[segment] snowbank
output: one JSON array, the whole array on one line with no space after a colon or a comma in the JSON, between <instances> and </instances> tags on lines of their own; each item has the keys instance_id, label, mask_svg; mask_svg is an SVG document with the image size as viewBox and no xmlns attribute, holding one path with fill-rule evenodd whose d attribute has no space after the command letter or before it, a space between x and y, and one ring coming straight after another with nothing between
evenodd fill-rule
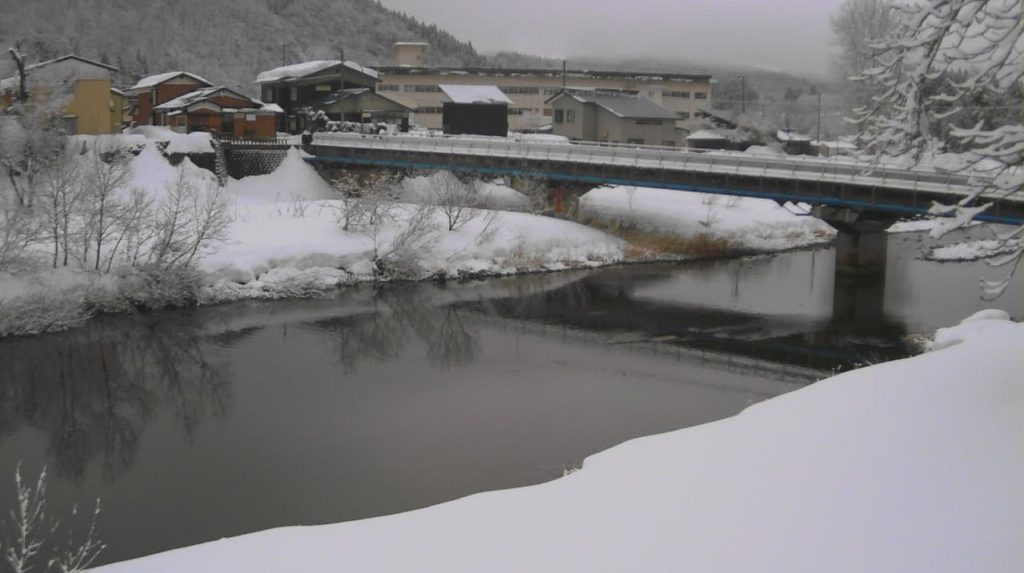
<instances>
[{"instance_id":1,"label":"snowbank","mask_svg":"<svg viewBox=\"0 0 1024 573\"><path fill-rule=\"evenodd\" d=\"M140 135L151 141L168 143L164 152L168 154L214 153L213 141L211 134L203 132L181 133L176 132L165 126L139 126L125 131L129 135Z\"/></svg>"},{"instance_id":2,"label":"snowbank","mask_svg":"<svg viewBox=\"0 0 1024 573\"><path fill-rule=\"evenodd\" d=\"M835 230L820 220L807 216L799 216L769 200L708 195L696 193L637 187L616 186L594 189L580 198L580 211L582 215L633 226L646 231L687 237L702 234L727 240L739 247L755 250L771 251L827 243L835 237Z\"/></svg>"},{"instance_id":3,"label":"snowbank","mask_svg":"<svg viewBox=\"0 0 1024 573\"><path fill-rule=\"evenodd\" d=\"M246 203L255 202L286 202L328 199L335 195L330 186L314 169L303 160L303 152L297 148L291 148L280 166L270 174L245 177L239 180L233 179L228 180L228 191L240 202Z\"/></svg>"},{"instance_id":4,"label":"snowbank","mask_svg":"<svg viewBox=\"0 0 1024 573\"><path fill-rule=\"evenodd\" d=\"M1024 416L1024 388L1018 376L1024 369L1024 326L990 314L944 331L942 348L920 356L848 372L750 408L734 418L661 435L634 440L588 458L580 471L539 486L480 494L409 513L332 525L281 528L213 542L99 568L102 573L265 571L610 571L906 572L1017 571L1024 569L1020 540L1024 525Z\"/></svg>"},{"instance_id":5,"label":"snowbank","mask_svg":"<svg viewBox=\"0 0 1024 573\"><path fill-rule=\"evenodd\" d=\"M529 199L521 193L499 182L479 182L477 188L477 202L480 207L501 210L527 210L530 205ZM402 201L419 204L428 204L432 202L433 189L438 175L410 177L403 179L399 186L399 196Z\"/></svg>"}]
</instances>

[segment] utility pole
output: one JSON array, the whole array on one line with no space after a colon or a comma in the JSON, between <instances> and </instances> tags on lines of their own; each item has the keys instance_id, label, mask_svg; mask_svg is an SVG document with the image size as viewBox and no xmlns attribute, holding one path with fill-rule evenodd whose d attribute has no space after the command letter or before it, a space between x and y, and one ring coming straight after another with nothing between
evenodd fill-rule
<instances>
[{"instance_id":1,"label":"utility pole","mask_svg":"<svg viewBox=\"0 0 1024 573\"><path fill-rule=\"evenodd\" d=\"M282 66L286 65L285 52L285 45L283 42L281 45L281 64Z\"/></svg>"},{"instance_id":2,"label":"utility pole","mask_svg":"<svg viewBox=\"0 0 1024 573\"><path fill-rule=\"evenodd\" d=\"M567 81L566 77L567 73L567 60L563 59L562 66L562 85L564 89L566 86Z\"/></svg>"},{"instance_id":3,"label":"utility pole","mask_svg":"<svg viewBox=\"0 0 1024 573\"><path fill-rule=\"evenodd\" d=\"M817 140L820 147L821 144L821 115L822 111L821 106L821 93L819 89L817 96L817 104L818 108L817 111Z\"/></svg>"},{"instance_id":4,"label":"utility pole","mask_svg":"<svg viewBox=\"0 0 1024 573\"><path fill-rule=\"evenodd\" d=\"M741 74L741 106L742 112L740 112L745 114L746 110L746 100L747 102L746 93L746 76Z\"/></svg>"}]
</instances>

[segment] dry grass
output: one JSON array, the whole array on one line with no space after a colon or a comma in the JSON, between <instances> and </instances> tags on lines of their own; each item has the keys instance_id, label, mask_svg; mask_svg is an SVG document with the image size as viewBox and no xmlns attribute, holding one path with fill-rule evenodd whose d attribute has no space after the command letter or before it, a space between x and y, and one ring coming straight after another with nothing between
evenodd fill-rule
<instances>
[{"instance_id":1,"label":"dry grass","mask_svg":"<svg viewBox=\"0 0 1024 573\"><path fill-rule=\"evenodd\" d=\"M625 249L625 256L631 260L643 260L667 256L682 256L690 258L715 258L739 255L744 251L727 240L702 233L689 237L653 232L601 219L588 218L578 221L582 224L607 232L625 240L628 244Z\"/></svg>"}]
</instances>

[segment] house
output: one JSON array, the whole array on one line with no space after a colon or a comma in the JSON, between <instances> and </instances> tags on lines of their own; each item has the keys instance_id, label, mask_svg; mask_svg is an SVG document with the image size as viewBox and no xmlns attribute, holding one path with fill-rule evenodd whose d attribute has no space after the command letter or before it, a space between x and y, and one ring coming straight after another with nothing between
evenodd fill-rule
<instances>
[{"instance_id":1,"label":"house","mask_svg":"<svg viewBox=\"0 0 1024 573\"><path fill-rule=\"evenodd\" d=\"M513 103L498 87L491 85L449 85L443 84L438 86L446 98L442 105L442 126L445 134L470 134L506 137L508 133L508 106Z\"/></svg>"},{"instance_id":2,"label":"house","mask_svg":"<svg viewBox=\"0 0 1024 573\"><path fill-rule=\"evenodd\" d=\"M24 67L29 95L28 104L42 104L51 96L61 97L61 106L59 111L65 132L69 134L109 134L121 129L112 130L111 109L111 82L113 74L119 71L116 67L72 54ZM0 80L0 109L8 107L17 99L20 81L18 76Z\"/></svg>"},{"instance_id":3,"label":"house","mask_svg":"<svg viewBox=\"0 0 1024 573\"><path fill-rule=\"evenodd\" d=\"M627 92L599 90L565 89L560 91L548 100L553 107L553 133L579 141L601 141L647 145L678 146L676 122L679 116L674 112L645 97Z\"/></svg>"},{"instance_id":4,"label":"house","mask_svg":"<svg viewBox=\"0 0 1024 573\"><path fill-rule=\"evenodd\" d=\"M166 125L179 132L202 131L229 137L253 137L270 138L276 135L277 118L284 112L275 104L267 104L222 86L215 86L192 91L154 107L152 111L154 125Z\"/></svg>"},{"instance_id":5,"label":"house","mask_svg":"<svg viewBox=\"0 0 1024 573\"><path fill-rule=\"evenodd\" d=\"M409 115L414 111L414 107L397 99L376 93L369 88L352 88L335 91L310 102L298 111L323 111L329 120L362 123L385 123L398 125L401 131L406 132L409 128Z\"/></svg>"},{"instance_id":6,"label":"house","mask_svg":"<svg viewBox=\"0 0 1024 573\"><path fill-rule=\"evenodd\" d=\"M777 131L776 138L782 145L783 149L787 154L794 155L813 155L811 137L799 133L789 128L785 128Z\"/></svg>"},{"instance_id":7,"label":"house","mask_svg":"<svg viewBox=\"0 0 1024 573\"><path fill-rule=\"evenodd\" d=\"M110 111L110 125L111 133L118 133L124 128L124 110L127 97L124 91L111 86L110 91L109 107Z\"/></svg>"},{"instance_id":8,"label":"house","mask_svg":"<svg viewBox=\"0 0 1024 573\"><path fill-rule=\"evenodd\" d=\"M686 146L695 149L730 149L729 142L725 136L715 131L706 129L701 129L690 134L685 138Z\"/></svg>"},{"instance_id":9,"label":"house","mask_svg":"<svg viewBox=\"0 0 1024 573\"><path fill-rule=\"evenodd\" d=\"M154 107L190 92L203 88L212 87L210 82L197 75L182 71L172 71L153 75L143 78L127 90L128 95L135 98L133 122L136 125L153 125L152 111Z\"/></svg>"},{"instance_id":10,"label":"house","mask_svg":"<svg viewBox=\"0 0 1024 573\"><path fill-rule=\"evenodd\" d=\"M304 111L323 98L340 90L365 88L375 92L378 81L377 71L352 61L332 60L317 60L279 67L259 73L256 82L260 87L262 101L279 105L284 112L278 120L277 130L298 133L305 130L309 124L309 118Z\"/></svg>"},{"instance_id":11,"label":"house","mask_svg":"<svg viewBox=\"0 0 1024 573\"><path fill-rule=\"evenodd\" d=\"M391 53L391 58L395 65L402 66L420 66L424 65L424 60L430 45L425 42L396 42L392 44Z\"/></svg>"}]
</instances>

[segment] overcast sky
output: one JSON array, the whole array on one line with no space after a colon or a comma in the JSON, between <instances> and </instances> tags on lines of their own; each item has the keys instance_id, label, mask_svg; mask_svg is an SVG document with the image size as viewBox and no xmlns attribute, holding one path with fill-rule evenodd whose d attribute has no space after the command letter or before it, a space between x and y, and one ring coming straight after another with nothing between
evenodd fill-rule
<instances>
[{"instance_id":1,"label":"overcast sky","mask_svg":"<svg viewBox=\"0 0 1024 573\"><path fill-rule=\"evenodd\" d=\"M511 50L558 58L583 54L598 56L661 56L699 62L745 64L796 72L826 73L829 56L829 17L842 0L381 0L383 4L444 28L483 51Z\"/></svg>"}]
</instances>

